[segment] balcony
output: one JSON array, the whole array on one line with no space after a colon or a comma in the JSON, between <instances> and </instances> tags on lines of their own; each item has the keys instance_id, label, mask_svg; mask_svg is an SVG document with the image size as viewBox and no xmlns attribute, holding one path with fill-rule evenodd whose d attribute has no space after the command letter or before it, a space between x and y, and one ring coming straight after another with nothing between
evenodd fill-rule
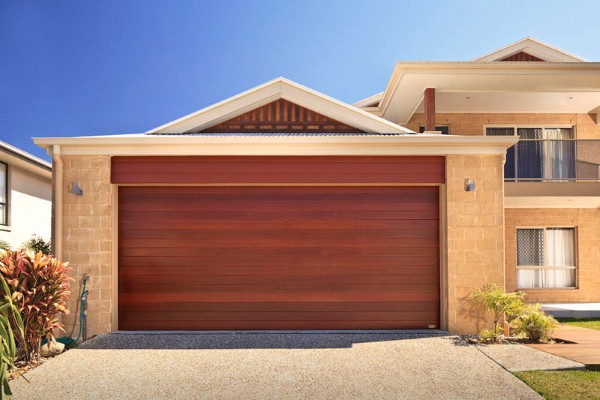
<instances>
[{"instance_id":1,"label":"balcony","mask_svg":"<svg viewBox=\"0 0 600 400\"><path fill-rule=\"evenodd\" d=\"M510 182L577 182L581 181L596 182L600 181L600 140L584 140L571 139L567 140L537 139L521 139L517 144L508 150L505 168L505 181Z\"/></svg>"},{"instance_id":2,"label":"balcony","mask_svg":"<svg viewBox=\"0 0 600 400\"><path fill-rule=\"evenodd\" d=\"M600 140L572 139L521 139L517 144L508 150L504 173L505 179L505 206L512 208L593 208L600 207Z\"/></svg>"}]
</instances>

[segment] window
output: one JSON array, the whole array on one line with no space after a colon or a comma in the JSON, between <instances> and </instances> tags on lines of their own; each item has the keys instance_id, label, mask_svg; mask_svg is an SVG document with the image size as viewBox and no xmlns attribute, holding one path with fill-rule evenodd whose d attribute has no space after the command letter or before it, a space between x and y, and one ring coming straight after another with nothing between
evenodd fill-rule
<instances>
[{"instance_id":1,"label":"window","mask_svg":"<svg viewBox=\"0 0 600 400\"><path fill-rule=\"evenodd\" d=\"M8 208L7 206L8 198L8 171L7 164L0 162L0 225L8 225L8 219L7 212Z\"/></svg>"},{"instance_id":2,"label":"window","mask_svg":"<svg viewBox=\"0 0 600 400\"><path fill-rule=\"evenodd\" d=\"M449 133L449 126L445 125L440 125L442 126L436 126L435 129L437 131L441 131L442 134L448 135ZM422 133L425 131L425 127L422 125L420 125L419 128L419 132Z\"/></svg>"},{"instance_id":3,"label":"window","mask_svg":"<svg viewBox=\"0 0 600 400\"><path fill-rule=\"evenodd\" d=\"M517 288L574 288L576 280L575 239L575 228L557 228L531 228L517 229Z\"/></svg>"},{"instance_id":4,"label":"window","mask_svg":"<svg viewBox=\"0 0 600 400\"><path fill-rule=\"evenodd\" d=\"M518 144L508 149L505 167L505 179L538 180L567 180L575 177L575 142L572 128L549 128L527 127L486 127L486 136L519 136L520 140Z\"/></svg>"}]
</instances>

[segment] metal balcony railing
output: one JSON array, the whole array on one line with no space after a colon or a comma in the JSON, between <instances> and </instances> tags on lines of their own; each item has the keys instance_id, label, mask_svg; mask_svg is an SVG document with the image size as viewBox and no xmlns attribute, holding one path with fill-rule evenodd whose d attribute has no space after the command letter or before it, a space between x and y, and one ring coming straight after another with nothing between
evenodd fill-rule
<instances>
[{"instance_id":1,"label":"metal balcony railing","mask_svg":"<svg viewBox=\"0 0 600 400\"><path fill-rule=\"evenodd\" d=\"M563 140L547 139L520 139L516 145L508 149L504 173L505 181L514 182L567 182L590 181L600 181L600 140L574 139Z\"/></svg>"}]
</instances>

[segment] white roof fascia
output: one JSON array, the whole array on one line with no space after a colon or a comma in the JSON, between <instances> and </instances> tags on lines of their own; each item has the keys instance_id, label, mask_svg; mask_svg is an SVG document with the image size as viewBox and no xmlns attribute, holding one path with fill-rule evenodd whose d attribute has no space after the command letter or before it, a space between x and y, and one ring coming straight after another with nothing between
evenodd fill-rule
<instances>
[{"instance_id":1,"label":"white roof fascia","mask_svg":"<svg viewBox=\"0 0 600 400\"><path fill-rule=\"evenodd\" d=\"M361 100L351 105L358 108L371 107L372 107L372 105L380 101L383 96L384 92L381 92Z\"/></svg>"},{"instance_id":2,"label":"white roof fascia","mask_svg":"<svg viewBox=\"0 0 600 400\"><path fill-rule=\"evenodd\" d=\"M283 78L278 78L264 84L198 111L146 132L147 134L160 133L189 133L195 131L201 131L278 99L284 99L369 133L415 133L415 132L318 92Z\"/></svg>"},{"instance_id":3,"label":"white roof fascia","mask_svg":"<svg viewBox=\"0 0 600 400\"><path fill-rule=\"evenodd\" d=\"M143 135L136 136L73 137L59 138L33 138L36 145L45 148L60 146L62 155L182 155L283 155L288 156L311 155L436 155L459 154L505 154L507 148L515 144L517 139L512 137L465 136L447 135L414 135L363 137L359 136L349 137L338 137L334 136L312 137L303 136L295 137L249 137L223 136Z\"/></svg>"},{"instance_id":4,"label":"white roof fascia","mask_svg":"<svg viewBox=\"0 0 600 400\"><path fill-rule=\"evenodd\" d=\"M435 87L435 78L445 75L454 74L479 77L487 75L522 75L541 76L546 75L585 76L596 77L600 76L600 62L521 62L506 62L502 61L490 62L475 62L471 61L461 62L446 62L434 61L426 62L421 61L417 62L398 62L394 69L379 106L380 114L385 117L390 101L395 95L404 76L415 74L432 76L432 84L426 87ZM406 104L411 105L413 114L418 108L420 100L409 98ZM460 90L470 91L474 88L466 86ZM595 91L600 90L592 87L589 91ZM540 92L548 91L541 87ZM408 121L398 121L398 123L407 123ZM419 93L419 99L422 99L422 93Z\"/></svg>"},{"instance_id":5,"label":"white roof fascia","mask_svg":"<svg viewBox=\"0 0 600 400\"><path fill-rule=\"evenodd\" d=\"M543 42L531 37L526 37L522 39L473 60L477 62L488 62L497 61L522 51L534 56L550 62L590 62L588 60L551 45Z\"/></svg>"}]
</instances>

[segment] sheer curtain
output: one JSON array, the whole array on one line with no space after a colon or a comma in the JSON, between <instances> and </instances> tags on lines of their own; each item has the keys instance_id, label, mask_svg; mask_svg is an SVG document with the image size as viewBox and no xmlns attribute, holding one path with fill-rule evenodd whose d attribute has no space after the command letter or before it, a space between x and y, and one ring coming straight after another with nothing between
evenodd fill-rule
<instances>
[{"instance_id":1,"label":"sheer curtain","mask_svg":"<svg viewBox=\"0 0 600 400\"><path fill-rule=\"evenodd\" d=\"M574 229L570 228L549 228L546 233L546 264L547 268L546 273L546 287L552 288L571 287L575 286L575 268L559 268L562 267L575 267L574 240Z\"/></svg>"},{"instance_id":2,"label":"sheer curtain","mask_svg":"<svg viewBox=\"0 0 600 400\"><path fill-rule=\"evenodd\" d=\"M565 178L575 178L575 142L567 139L573 139L573 131L569 128L545 128L545 139L551 139L547 142L546 163L545 169L546 173L545 178L552 178L556 179Z\"/></svg>"}]
</instances>

